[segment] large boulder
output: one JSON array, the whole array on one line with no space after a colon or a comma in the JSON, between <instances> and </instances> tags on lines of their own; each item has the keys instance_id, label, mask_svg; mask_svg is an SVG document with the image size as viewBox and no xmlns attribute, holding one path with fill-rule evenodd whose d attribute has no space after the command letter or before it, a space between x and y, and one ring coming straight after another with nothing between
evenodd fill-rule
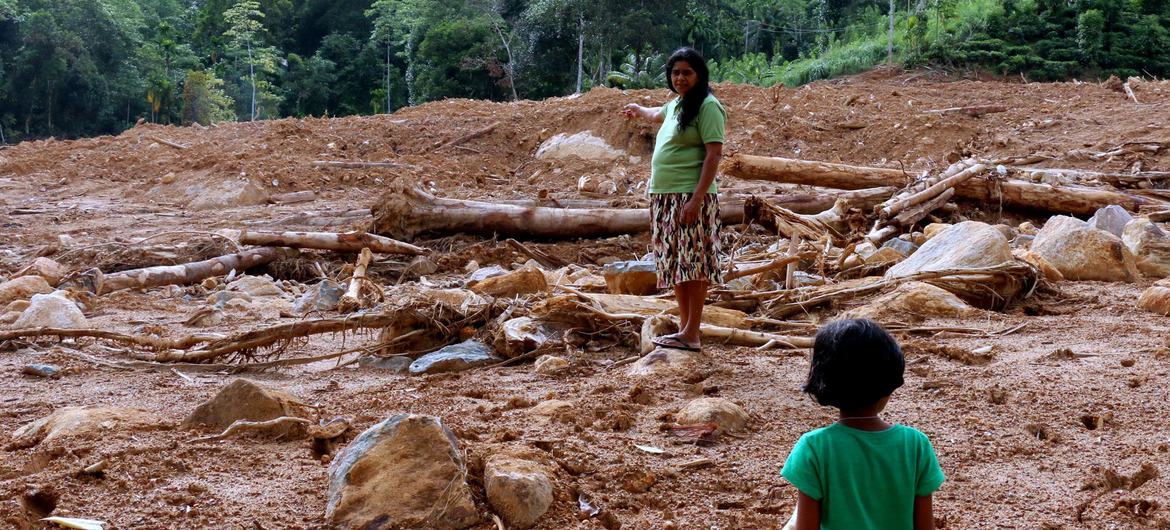
<instances>
[{"instance_id":1,"label":"large boulder","mask_svg":"<svg viewBox=\"0 0 1170 530\"><path fill-rule=\"evenodd\" d=\"M583 131L571 135L566 133L558 134L550 138L540 145L535 155L536 159L562 159L570 156L588 160L611 161L623 157L626 153L611 146L603 139L594 135L589 131Z\"/></svg>"},{"instance_id":2,"label":"large boulder","mask_svg":"<svg viewBox=\"0 0 1170 530\"><path fill-rule=\"evenodd\" d=\"M53 292L53 287L43 278L38 275L22 276L0 283L0 305L5 305L15 300L26 300L37 294L45 294Z\"/></svg>"},{"instance_id":3,"label":"large boulder","mask_svg":"<svg viewBox=\"0 0 1170 530\"><path fill-rule=\"evenodd\" d=\"M64 407L56 410L49 415L26 425L14 432L8 448L13 449L22 449L61 439L72 438L90 438L105 437L120 433L165 429L172 428L164 420L152 413L141 409L114 407Z\"/></svg>"},{"instance_id":4,"label":"large boulder","mask_svg":"<svg viewBox=\"0 0 1170 530\"><path fill-rule=\"evenodd\" d=\"M215 210L232 207L265 204L268 198L268 193L257 184L246 178L238 179L209 179L202 183L189 186L183 191L190 199L186 207L192 210ZM156 191L170 186L162 185L155 188ZM178 182L171 186L179 186Z\"/></svg>"},{"instance_id":5,"label":"large boulder","mask_svg":"<svg viewBox=\"0 0 1170 530\"><path fill-rule=\"evenodd\" d=\"M29 306L11 326L15 329L38 328L56 328L79 329L88 328L88 321L75 302L66 297L65 293L60 291L49 294L38 294L33 296Z\"/></svg>"},{"instance_id":6,"label":"large boulder","mask_svg":"<svg viewBox=\"0 0 1170 530\"><path fill-rule=\"evenodd\" d=\"M326 516L332 524L345 528L379 529L404 528L424 528L440 530L462 529L476 524L479 519L469 488L465 482L466 468L453 433L437 417L409 414L399 414L375 425L358 436L337 455L330 467Z\"/></svg>"},{"instance_id":7,"label":"large boulder","mask_svg":"<svg viewBox=\"0 0 1170 530\"><path fill-rule=\"evenodd\" d=\"M691 401L675 415L675 419L678 424L685 425L708 423L719 425L715 432L719 434L727 432L740 432L746 427L749 417L747 412L740 406L724 398L700 398Z\"/></svg>"},{"instance_id":8,"label":"large boulder","mask_svg":"<svg viewBox=\"0 0 1170 530\"><path fill-rule=\"evenodd\" d=\"M1122 241L1135 257L1138 270L1145 275L1158 278L1165 278L1170 276L1170 236L1147 218L1135 218L1126 225L1122 234Z\"/></svg>"},{"instance_id":9,"label":"large boulder","mask_svg":"<svg viewBox=\"0 0 1170 530\"><path fill-rule=\"evenodd\" d=\"M1152 286L1142 293L1138 301L1139 307L1148 311L1162 315L1170 316L1170 279L1164 279L1157 282Z\"/></svg>"},{"instance_id":10,"label":"large boulder","mask_svg":"<svg viewBox=\"0 0 1170 530\"><path fill-rule=\"evenodd\" d=\"M608 292L615 294L626 294L643 296L655 294L659 291L658 286L658 277L655 263L651 261L620 261L605 265L602 269Z\"/></svg>"},{"instance_id":11,"label":"large boulder","mask_svg":"<svg viewBox=\"0 0 1170 530\"><path fill-rule=\"evenodd\" d=\"M1134 256L1120 238L1108 232L1093 228L1083 221L1067 216L1054 216L1048 220L1033 241L1030 250L1049 262L1059 270L1066 280L1081 281L1110 281L1133 282L1138 278L1138 272Z\"/></svg>"},{"instance_id":12,"label":"large boulder","mask_svg":"<svg viewBox=\"0 0 1170 530\"><path fill-rule=\"evenodd\" d=\"M914 321L929 317L966 317L976 315L978 310L947 290L922 282L909 282L899 286L893 291L874 299L863 306L850 310L844 314L841 318L862 318L883 321L887 321L904 318Z\"/></svg>"},{"instance_id":13,"label":"large boulder","mask_svg":"<svg viewBox=\"0 0 1170 530\"><path fill-rule=\"evenodd\" d=\"M548 473L543 466L531 460L509 455L492 455L485 463L484 482L487 498L493 509L504 521L508 528L524 529L532 527L547 510L553 501L553 487Z\"/></svg>"},{"instance_id":14,"label":"large boulder","mask_svg":"<svg viewBox=\"0 0 1170 530\"><path fill-rule=\"evenodd\" d=\"M244 379L236 379L219 391L214 397L198 406L182 423L182 427L187 429L198 428L208 429L218 432L224 430L237 420L254 421L264 421L286 416L310 419L312 415L309 409L295 397L282 391L266 388L252 381ZM305 425L298 423L286 423L268 431L268 434L281 437L303 437L306 433Z\"/></svg>"},{"instance_id":15,"label":"large boulder","mask_svg":"<svg viewBox=\"0 0 1170 530\"><path fill-rule=\"evenodd\" d=\"M980 222L966 221L942 229L925 243L907 259L891 267L885 274L885 278L890 279L909 277L922 272L950 270L984 269L1016 263L1006 236L994 227ZM994 309L1002 308L1026 290L1036 278L1028 276L996 275L985 281L945 282L925 281L949 290L969 303L981 308Z\"/></svg>"},{"instance_id":16,"label":"large boulder","mask_svg":"<svg viewBox=\"0 0 1170 530\"><path fill-rule=\"evenodd\" d=\"M415 375L462 371L501 360L493 354L492 348L481 342L473 340L469 340L464 342L448 346L420 357L410 364L409 369L410 373Z\"/></svg>"}]
</instances>

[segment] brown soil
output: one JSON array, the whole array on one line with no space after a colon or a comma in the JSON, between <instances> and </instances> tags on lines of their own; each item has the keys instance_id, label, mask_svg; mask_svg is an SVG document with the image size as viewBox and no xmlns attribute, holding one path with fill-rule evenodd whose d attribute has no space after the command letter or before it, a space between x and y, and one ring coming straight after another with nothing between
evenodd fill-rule
<instances>
[{"instance_id":1,"label":"brown soil","mask_svg":"<svg viewBox=\"0 0 1170 530\"><path fill-rule=\"evenodd\" d=\"M396 177L415 178L439 195L461 198L600 198L575 191L580 176L645 181L654 129L627 123L617 112L627 101L663 102L667 92L598 89L578 97L509 104L455 99L402 110L390 116L269 121L201 127L139 126L116 137L29 142L0 150L0 276L10 274L68 234L95 259L133 267L134 239L165 234L157 243L193 242L192 255L215 255L215 230L272 226L311 229L285 220L308 211L330 214L372 206L383 184ZM325 418L347 416L358 432L399 411L436 414L452 427L468 457L484 530L492 528L475 463L502 449L535 449L558 464L556 500L538 528L602 528L601 518L578 520L578 494L629 528L779 528L792 510L795 493L778 471L799 434L833 421L833 414L798 391L808 365L803 355L708 345L706 368L681 377L635 382L609 364L637 353L624 346L574 354L572 368L557 376L537 375L530 363L457 375L409 377L328 362L246 376L298 396ZM891 402L887 417L925 431L933 441L948 480L935 497L936 519L947 528L1170 528L1170 426L1166 412L1170 357L1166 318L1139 311L1135 302L1149 281L1136 284L1066 283L1015 308L975 321L931 320L928 325L1024 329L1004 337L907 336L907 381ZM1141 105L1095 83L1027 84L949 79L932 73L883 71L781 91L722 84L716 91L730 111L728 151L925 170L945 166L949 154L995 157L1110 149L1131 141L1168 141L1170 85L1146 82L1136 88ZM46 514L102 519L116 528L326 528L324 516L327 466L304 441L282 442L244 436L207 444L190 444L191 431L130 432L0 453L0 526L39 528L32 518ZM146 408L177 425L189 411L233 378L222 374L123 371L95 365L68 353L75 350L114 361L122 357L87 341L0 344L0 446L18 428L63 406L102 405ZM183 321L204 302L196 287L114 293L88 307L91 326L126 332L184 336ZM180 185L248 179L272 193L316 189L323 197L312 203L189 211L158 182L170 172ZM671 417L692 397L721 396L743 405L753 415L749 433L700 444L670 434ZM429 281L454 283L468 262L509 265L527 260L498 242L462 236L420 242L441 251ZM640 162L535 161L531 154L549 136L589 129ZM585 265L640 256L648 248L645 236L535 245L544 251ZM1143 170L1170 170L1170 154L1071 162L1059 166L1122 172L1140 160ZM324 354L374 340L374 335L316 336L288 354ZM315 278L312 261L338 276L352 257L310 252L303 264L278 274L286 279ZM405 259L379 257L370 274L385 286L417 279ZM336 170L309 167L313 160L391 161L413 164L419 169ZM1009 111L977 118L920 114L924 110L979 104L1005 104ZM540 421L527 409L550 397L570 401L576 408L565 420ZM233 318L209 331L231 333L286 319ZM65 369L60 379L38 379L20 372L29 363L50 363ZM499 128L458 148L434 148L497 121ZM778 186L724 179L723 188L768 192ZM996 222L999 215L967 204L962 215ZM622 206L645 203L637 191L607 198ZM78 471L103 458L109 463L101 478ZM183 151L156 144L152 136L191 146ZM701 458L714 464L693 469L679 465ZM665 448L662 455L641 452L634 444Z\"/></svg>"}]
</instances>

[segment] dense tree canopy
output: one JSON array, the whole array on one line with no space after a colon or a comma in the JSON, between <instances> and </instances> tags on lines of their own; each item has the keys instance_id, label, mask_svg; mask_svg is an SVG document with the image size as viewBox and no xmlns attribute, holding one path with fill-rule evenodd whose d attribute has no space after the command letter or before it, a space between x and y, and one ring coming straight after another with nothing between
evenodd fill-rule
<instances>
[{"instance_id":1,"label":"dense tree canopy","mask_svg":"<svg viewBox=\"0 0 1170 530\"><path fill-rule=\"evenodd\" d=\"M600 84L633 88L661 86L663 58L681 44L694 45L710 59L715 80L792 86L823 78L861 71L887 59L889 0L307 0L0 0L0 139L7 142L50 136L71 137L119 132L141 119L160 124L259 119L287 116L368 114L447 97L506 99L560 96ZM895 0L895 60L1024 76L1033 80L1170 74L1170 0Z\"/></svg>"}]
</instances>

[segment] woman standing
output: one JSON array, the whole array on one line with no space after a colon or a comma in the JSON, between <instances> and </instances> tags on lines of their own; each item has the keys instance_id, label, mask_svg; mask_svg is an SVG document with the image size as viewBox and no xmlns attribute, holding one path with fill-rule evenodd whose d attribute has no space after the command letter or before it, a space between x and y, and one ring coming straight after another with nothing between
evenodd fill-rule
<instances>
[{"instance_id":1,"label":"woman standing","mask_svg":"<svg viewBox=\"0 0 1170 530\"><path fill-rule=\"evenodd\" d=\"M638 118L661 123L655 142L649 188L653 229L652 243L660 288L674 288L679 307L680 331L676 334L658 337L653 341L659 346L697 351L701 344L700 324L708 285L721 283L718 255L719 249L719 211L715 178L721 158L725 131L726 111L710 90L708 68L704 59L695 49L684 47L673 53L666 63L668 87L679 96L661 107L645 107L630 103L621 112L628 118Z\"/></svg>"}]
</instances>

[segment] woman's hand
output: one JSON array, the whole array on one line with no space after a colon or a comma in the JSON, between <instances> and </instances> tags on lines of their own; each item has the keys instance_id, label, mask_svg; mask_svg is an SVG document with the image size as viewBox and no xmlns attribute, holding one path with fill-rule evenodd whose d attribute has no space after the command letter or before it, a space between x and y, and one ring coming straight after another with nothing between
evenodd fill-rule
<instances>
[{"instance_id":1,"label":"woman's hand","mask_svg":"<svg viewBox=\"0 0 1170 530\"><path fill-rule=\"evenodd\" d=\"M689 225L694 224L698 221L703 201L702 195L698 194L693 194L691 198L686 202L680 211L680 223L684 225Z\"/></svg>"},{"instance_id":2,"label":"woman's hand","mask_svg":"<svg viewBox=\"0 0 1170 530\"><path fill-rule=\"evenodd\" d=\"M621 111L621 114L628 119L640 118L644 117L643 111L643 107L637 104L631 103L625 106Z\"/></svg>"}]
</instances>

